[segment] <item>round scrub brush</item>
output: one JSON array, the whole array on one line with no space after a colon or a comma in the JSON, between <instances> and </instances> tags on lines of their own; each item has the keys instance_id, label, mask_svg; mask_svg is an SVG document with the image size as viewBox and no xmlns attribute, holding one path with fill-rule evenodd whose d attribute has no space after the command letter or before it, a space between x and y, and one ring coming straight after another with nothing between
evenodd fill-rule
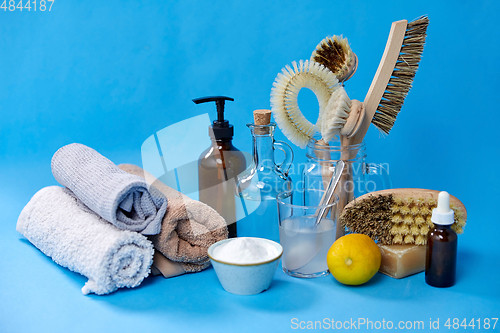
<instances>
[{"instance_id":1,"label":"round scrub brush","mask_svg":"<svg viewBox=\"0 0 500 333\"><path fill-rule=\"evenodd\" d=\"M331 37L327 37L320 42L311 56L311 60L322 64L335 74L340 83L346 81L356 72L358 62L357 57L349 45L347 39L336 35ZM333 93L326 108L320 115L320 120L318 123L319 130L322 136L323 141L328 142L335 136L344 133L340 133L347 121L351 110L351 102L343 88Z\"/></svg>"},{"instance_id":2,"label":"round scrub brush","mask_svg":"<svg viewBox=\"0 0 500 333\"><path fill-rule=\"evenodd\" d=\"M331 37L327 37L320 42L311 56L311 60L319 63L330 69L337 77L340 83L346 81L356 72L358 61L356 54L352 51L346 38L336 35Z\"/></svg>"},{"instance_id":3,"label":"round scrub brush","mask_svg":"<svg viewBox=\"0 0 500 333\"><path fill-rule=\"evenodd\" d=\"M321 128L320 120L322 114L329 103L333 93L339 89L343 90L334 74L328 68L314 61L301 61L297 64L296 62L292 62L293 68L288 65L277 75L271 91L271 106L276 122L286 137L293 143L302 148L304 148L317 130L316 126L306 119L299 108L297 99L299 92L302 88L307 88L314 92L318 100L320 109L317 124Z\"/></svg>"}]
</instances>

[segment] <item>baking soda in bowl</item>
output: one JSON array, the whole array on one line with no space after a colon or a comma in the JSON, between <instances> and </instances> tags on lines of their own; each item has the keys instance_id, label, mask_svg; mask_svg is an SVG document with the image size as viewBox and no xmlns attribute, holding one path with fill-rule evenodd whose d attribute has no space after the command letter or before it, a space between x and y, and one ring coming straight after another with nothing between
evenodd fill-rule
<instances>
[{"instance_id":1,"label":"baking soda in bowl","mask_svg":"<svg viewBox=\"0 0 500 333\"><path fill-rule=\"evenodd\" d=\"M265 240L256 238L248 238L244 237L242 238L235 238L216 247L213 251L213 255L214 259L224 262L234 264L255 264L264 262L275 259L280 255L278 249L269 242Z\"/></svg>"},{"instance_id":2,"label":"baking soda in bowl","mask_svg":"<svg viewBox=\"0 0 500 333\"><path fill-rule=\"evenodd\" d=\"M282 246L278 243L267 239L251 237L240 237L242 238L225 239L211 245L207 251L216 274L223 288L228 292L239 295L254 295L263 292L269 288L283 252Z\"/></svg>"}]
</instances>

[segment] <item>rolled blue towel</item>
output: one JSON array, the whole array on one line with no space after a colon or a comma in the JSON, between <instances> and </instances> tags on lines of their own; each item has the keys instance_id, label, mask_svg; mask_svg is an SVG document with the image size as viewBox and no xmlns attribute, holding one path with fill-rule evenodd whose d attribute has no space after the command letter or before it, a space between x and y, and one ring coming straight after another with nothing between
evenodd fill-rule
<instances>
[{"instance_id":1,"label":"rolled blue towel","mask_svg":"<svg viewBox=\"0 0 500 333\"><path fill-rule=\"evenodd\" d=\"M114 163L91 148L81 144L73 143L60 148L53 156L51 164L53 175L58 182L72 191L77 198L86 206L109 222L121 229L139 232L145 235L154 235L160 232L162 219L166 212L167 206L167 200L163 194L154 188L149 189L145 179L128 173L119 169Z\"/></svg>"},{"instance_id":2,"label":"rolled blue towel","mask_svg":"<svg viewBox=\"0 0 500 333\"><path fill-rule=\"evenodd\" d=\"M100 295L112 292L119 288L126 287L130 288L138 286L149 273L153 258L154 249L152 243L144 236L138 233L119 229L112 225L90 210L82 208L78 201L68 189L57 186L49 186L38 191L23 209L18 219L16 230L25 236L33 245L60 265L85 276L89 279L82 289L82 294L94 293Z\"/></svg>"}]
</instances>

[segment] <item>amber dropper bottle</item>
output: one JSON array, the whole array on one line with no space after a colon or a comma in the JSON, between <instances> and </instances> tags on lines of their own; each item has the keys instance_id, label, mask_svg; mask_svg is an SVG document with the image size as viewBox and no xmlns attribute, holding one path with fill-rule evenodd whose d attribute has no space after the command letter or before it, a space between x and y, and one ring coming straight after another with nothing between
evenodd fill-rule
<instances>
[{"instance_id":1,"label":"amber dropper bottle","mask_svg":"<svg viewBox=\"0 0 500 333\"><path fill-rule=\"evenodd\" d=\"M435 227L429 231L428 235L426 253L425 280L427 284L436 287L450 287L455 284L456 276L457 240L457 234L450 228L454 221L454 211L449 208L450 197L448 193L443 191L439 193L438 200L438 207L433 209L431 220Z\"/></svg>"}]
</instances>

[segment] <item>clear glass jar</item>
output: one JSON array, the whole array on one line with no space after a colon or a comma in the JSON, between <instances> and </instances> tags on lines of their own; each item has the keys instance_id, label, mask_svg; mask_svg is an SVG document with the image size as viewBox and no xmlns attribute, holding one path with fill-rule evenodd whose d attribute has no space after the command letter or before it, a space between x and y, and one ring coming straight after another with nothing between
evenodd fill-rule
<instances>
[{"instance_id":1,"label":"clear glass jar","mask_svg":"<svg viewBox=\"0 0 500 333\"><path fill-rule=\"evenodd\" d=\"M287 175L293 159L293 152L289 145L284 142L274 140L275 122L268 125L256 125L252 123L247 125L251 130L253 146L252 152L253 160L249 168L238 176L237 190L238 202L238 214L237 231L238 237L258 237L270 239L279 242L279 227L276 198L279 193L291 188L291 178ZM274 153L276 149L283 151L285 155L283 162L279 164L275 163Z\"/></svg>"},{"instance_id":2,"label":"clear glass jar","mask_svg":"<svg viewBox=\"0 0 500 333\"><path fill-rule=\"evenodd\" d=\"M295 188L291 190L282 192L277 196L279 219L280 243L283 247L282 268L285 273L294 277L309 278L324 276L329 274L328 266L326 261L327 253L336 239L336 205L339 199L334 195L332 202L324 204L321 202L325 194L325 190ZM320 212L324 210L324 215Z\"/></svg>"},{"instance_id":3,"label":"clear glass jar","mask_svg":"<svg viewBox=\"0 0 500 333\"><path fill-rule=\"evenodd\" d=\"M346 204L355 198L367 193L380 190L387 189L392 187L388 165L382 164L366 163L366 148L364 143L342 146L339 138L337 137L326 145L314 138L307 144L306 151L307 162L303 166L301 174L301 180L305 189L312 189L325 190L335 170L336 163L340 160L345 161L345 166L343 174L335 192L339 196L339 201L337 207L337 216L339 216ZM343 235L344 231L340 225L337 225L337 238Z\"/></svg>"}]
</instances>

